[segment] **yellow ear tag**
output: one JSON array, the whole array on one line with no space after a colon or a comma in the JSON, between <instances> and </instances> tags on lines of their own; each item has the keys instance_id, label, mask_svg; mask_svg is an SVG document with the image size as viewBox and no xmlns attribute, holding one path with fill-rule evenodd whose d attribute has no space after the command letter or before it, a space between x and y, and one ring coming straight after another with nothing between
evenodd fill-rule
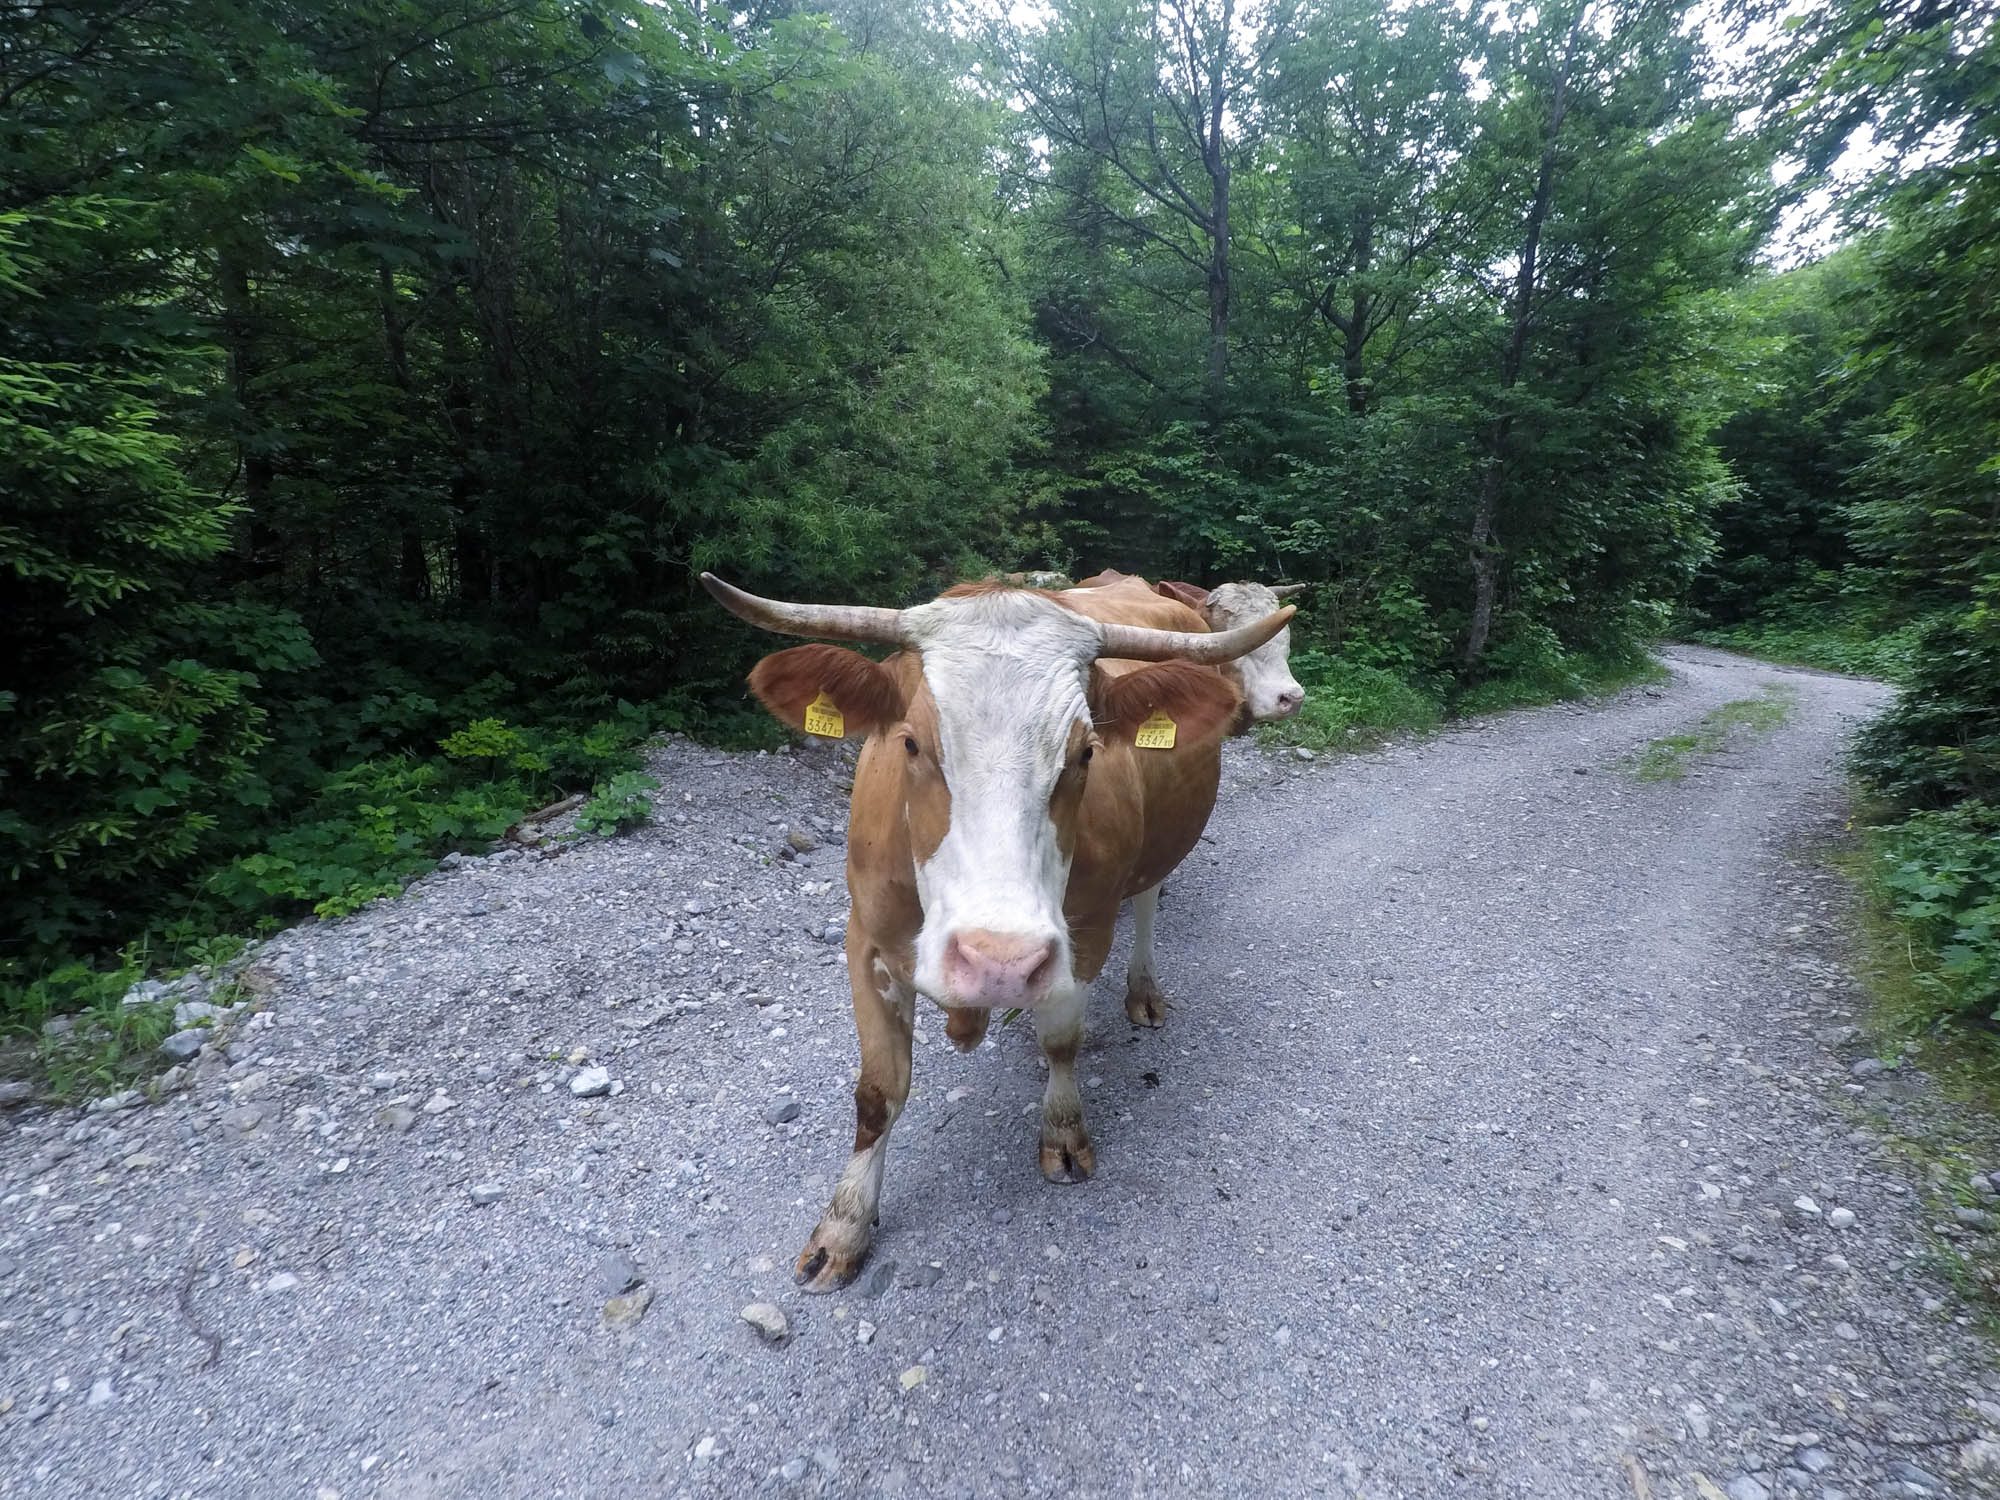
<instances>
[{"instance_id":1,"label":"yellow ear tag","mask_svg":"<svg viewBox=\"0 0 2000 1500\"><path fill-rule=\"evenodd\" d=\"M804 710L803 725L806 732L816 736L839 739L844 737L844 719L842 713L832 701L826 691L822 690L815 700Z\"/></svg>"},{"instance_id":2,"label":"yellow ear tag","mask_svg":"<svg viewBox=\"0 0 2000 1500\"><path fill-rule=\"evenodd\" d=\"M1156 711L1139 726L1134 739L1135 747L1146 749L1172 749L1176 743L1177 723L1160 711Z\"/></svg>"}]
</instances>

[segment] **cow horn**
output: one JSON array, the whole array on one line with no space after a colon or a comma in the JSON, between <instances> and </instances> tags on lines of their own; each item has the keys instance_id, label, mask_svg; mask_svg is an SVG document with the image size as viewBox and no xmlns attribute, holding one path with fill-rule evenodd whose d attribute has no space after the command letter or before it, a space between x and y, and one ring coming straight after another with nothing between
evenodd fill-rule
<instances>
[{"instance_id":1,"label":"cow horn","mask_svg":"<svg viewBox=\"0 0 2000 1500\"><path fill-rule=\"evenodd\" d=\"M900 610L865 606L812 605L770 600L739 589L704 571L700 576L701 583L722 606L740 618L763 629L784 634L899 645L904 641Z\"/></svg>"},{"instance_id":2,"label":"cow horn","mask_svg":"<svg viewBox=\"0 0 2000 1500\"><path fill-rule=\"evenodd\" d=\"M1307 582L1300 582L1271 586L1271 591L1275 597L1282 599L1300 594L1312 586Z\"/></svg>"},{"instance_id":3,"label":"cow horn","mask_svg":"<svg viewBox=\"0 0 2000 1500\"><path fill-rule=\"evenodd\" d=\"M1269 641L1284 629L1296 611L1294 606L1287 606L1254 623L1219 633L1180 632L1109 623L1103 624L1100 657L1149 661L1184 660L1201 664L1218 664L1240 658Z\"/></svg>"}]
</instances>

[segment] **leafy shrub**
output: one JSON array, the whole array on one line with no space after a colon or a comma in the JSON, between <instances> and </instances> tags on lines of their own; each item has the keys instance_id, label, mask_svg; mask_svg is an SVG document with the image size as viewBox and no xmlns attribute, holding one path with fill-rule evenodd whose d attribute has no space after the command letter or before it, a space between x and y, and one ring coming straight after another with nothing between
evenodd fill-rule
<instances>
[{"instance_id":1,"label":"leafy shrub","mask_svg":"<svg viewBox=\"0 0 2000 1500\"><path fill-rule=\"evenodd\" d=\"M1262 743L1302 746L1317 750L1359 747L1379 741L1384 735L1401 731L1425 733L1438 727L1442 712L1440 701L1389 671L1319 651L1307 650L1293 653L1290 666L1306 693L1305 704L1293 719L1262 726L1258 735Z\"/></svg>"},{"instance_id":2,"label":"leafy shrub","mask_svg":"<svg viewBox=\"0 0 2000 1500\"><path fill-rule=\"evenodd\" d=\"M624 772L595 787L592 798L579 812L575 825L582 832L604 836L612 836L644 822L651 816L652 804L646 792L659 789L659 783L650 776L636 772Z\"/></svg>"},{"instance_id":3,"label":"leafy shrub","mask_svg":"<svg viewBox=\"0 0 2000 1500\"><path fill-rule=\"evenodd\" d=\"M1934 620L1922 629L1913 661L1895 706L1864 728L1856 743L1854 768L1875 790L1902 806L1938 806L1967 796L2000 802L2000 617L1990 610L1976 610L1965 616Z\"/></svg>"},{"instance_id":4,"label":"leafy shrub","mask_svg":"<svg viewBox=\"0 0 2000 1500\"><path fill-rule=\"evenodd\" d=\"M1895 601L1892 584L1878 571L1856 567L1838 574L1818 572L1762 602L1753 616L1719 627L1687 629L1689 639L1755 655L1769 660L1904 682L1915 664L1930 617L1910 618L1909 607Z\"/></svg>"},{"instance_id":5,"label":"leafy shrub","mask_svg":"<svg viewBox=\"0 0 2000 1500\"><path fill-rule=\"evenodd\" d=\"M1693 641L1744 652L1769 661L1813 667L1828 671L1900 681L1910 672L1923 625L1918 621L1884 632L1853 624L1787 626L1762 620L1722 629L1691 632Z\"/></svg>"},{"instance_id":6,"label":"leafy shrub","mask_svg":"<svg viewBox=\"0 0 2000 1500\"><path fill-rule=\"evenodd\" d=\"M1891 911L1917 942L1930 961L1919 965L1915 981L1943 1013L1994 1014L2000 1009L2000 805L1970 800L1948 810L1921 812L1874 835L1878 874Z\"/></svg>"},{"instance_id":7,"label":"leafy shrub","mask_svg":"<svg viewBox=\"0 0 2000 1500\"><path fill-rule=\"evenodd\" d=\"M207 889L227 907L243 915L311 909L317 916L342 916L379 897L396 894L411 879L429 871L443 852L483 848L529 811L538 795L519 779L464 781L448 764L400 757L366 763L328 778L309 818L271 837L261 851L238 858L211 877Z\"/></svg>"},{"instance_id":8,"label":"leafy shrub","mask_svg":"<svg viewBox=\"0 0 2000 1500\"><path fill-rule=\"evenodd\" d=\"M1624 648L1592 653L1566 650L1552 628L1531 622L1517 622L1507 637L1493 648L1487 659L1490 675L1463 693L1453 707L1458 714L1468 716L1526 707L1613 691L1636 682L1664 680L1666 670L1635 640Z\"/></svg>"}]
</instances>

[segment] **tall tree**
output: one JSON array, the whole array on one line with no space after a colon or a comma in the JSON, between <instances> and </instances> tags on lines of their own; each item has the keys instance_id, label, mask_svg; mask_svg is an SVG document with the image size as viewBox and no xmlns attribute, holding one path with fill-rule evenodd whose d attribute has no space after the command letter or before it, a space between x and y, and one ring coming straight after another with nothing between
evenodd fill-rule
<instances>
[{"instance_id":1,"label":"tall tree","mask_svg":"<svg viewBox=\"0 0 2000 1500\"><path fill-rule=\"evenodd\" d=\"M1482 141L1493 197L1513 206L1513 230L1492 242L1495 268L1491 403L1470 526L1472 588L1462 654L1463 669L1476 670L1488 652L1509 557L1589 555L1590 544L1564 538L1565 527L1586 513L1560 500L1595 464L1572 465L1565 482L1550 486L1554 434L1583 420L1600 424L1602 452L1656 463L1660 447L1696 459L1713 410L1689 423L1662 406L1657 436L1618 411L1640 389L1659 396L1667 359L1685 367L1689 351L1673 333L1690 295L1729 284L1742 275L1769 222L1768 195L1757 191L1767 149L1736 124L1736 103L1714 86L1714 70L1687 6L1676 0L1593 1L1568 7L1520 10L1496 26L1489 64L1495 84ZM1682 501L1710 508L1721 496L1706 479L1678 497L1641 480L1669 509L1654 512L1655 535L1674 539L1649 586L1667 595L1684 588L1705 547L1699 513L1680 514ZM1586 526L1625 529L1623 518L1601 513Z\"/></svg>"},{"instance_id":2,"label":"tall tree","mask_svg":"<svg viewBox=\"0 0 2000 1500\"><path fill-rule=\"evenodd\" d=\"M1382 372L1409 354L1419 341L1411 335L1446 266L1466 253L1479 231L1484 205L1475 201L1465 163L1477 121L1467 73L1481 51L1477 21L1443 0L1389 10L1373 0L1310 0L1297 11L1294 35L1271 56L1265 80L1266 154L1285 191L1246 231L1312 321L1333 331L1348 411L1364 416L1374 402Z\"/></svg>"},{"instance_id":3,"label":"tall tree","mask_svg":"<svg viewBox=\"0 0 2000 1500\"><path fill-rule=\"evenodd\" d=\"M1179 262L1198 289L1207 324L1200 378L1203 406L1211 425L1224 416L1233 304L1232 183L1255 143L1259 103L1251 86L1291 31L1295 9L1290 0L1275 0L1255 12L1230 0L1064 0L1037 29L1000 18L990 24L1006 87L1025 109L1027 127L1046 144L1027 170L1033 191L1068 198L1070 211L1115 228L1136 250ZM1064 158L1075 156L1092 167L1065 171Z\"/></svg>"}]
</instances>

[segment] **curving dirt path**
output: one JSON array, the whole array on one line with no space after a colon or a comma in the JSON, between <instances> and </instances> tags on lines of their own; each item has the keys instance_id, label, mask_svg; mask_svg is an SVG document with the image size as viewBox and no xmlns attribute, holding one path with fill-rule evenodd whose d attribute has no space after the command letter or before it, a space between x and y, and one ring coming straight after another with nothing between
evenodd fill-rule
<instances>
[{"instance_id":1,"label":"curving dirt path","mask_svg":"<svg viewBox=\"0 0 2000 1500\"><path fill-rule=\"evenodd\" d=\"M1852 1497L1976 1493L2000 1401L1970 1321L1927 1274L1928 1214L1859 1124L1900 1079L1851 1079L1856 992L1842 964L1847 894L1820 857L1845 820L1838 760L1846 733L1884 700L1879 686L1675 647L1670 687L1459 726L1434 741L1310 766L1232 746L1222 809L1161 907L1161 980L1177 1007L1157 1034L1124 1022L1117 956L1094 998L1085 1095L1101 1173L1073 1190L1045 1186L1035 1163L1036 1053L1022 1026L962 1059L933 1017L919 1032L916 1093L895 1135L874 1266L846 1295L805 1299L787 1273L846 1155L854 1045L840 966L821 934L842 912L838 752L727 758L679 742L660 752L661 819L633 837L548 858L465 861L390 906L281 936L261 955L270 1008L162 1103L118 1112L0 1114L0 1494L17 1496L1079 1496ZM1635 750L1775 681L1797 693L1789 723L1692 763L1685 780L1641 784L1620 767ZM786 1338L765 1344L738 1311L761 1299L783 1310ZM607 1068L618 1093L579 1100L568 1085L582 1061ZM788 830L822 847L779 859Z\"/></svg>"}]
</instances>

